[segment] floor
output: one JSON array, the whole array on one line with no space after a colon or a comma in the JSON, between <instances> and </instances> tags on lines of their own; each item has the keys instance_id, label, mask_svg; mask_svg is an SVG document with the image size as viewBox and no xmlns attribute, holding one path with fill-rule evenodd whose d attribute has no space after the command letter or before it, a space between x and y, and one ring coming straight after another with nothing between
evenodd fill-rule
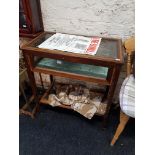
<instances>
[{"instance_id":1,"label":"floor","mask_svg":"<svg viewBox=\"0 0 155 155\"><path fill-rule=\"evenodd\" d=\"M88 155L135 155L135 124L134 119L131 119L127 125L124 131L115 145L112 147L109 145L114 133L118 123L119 113L119 109L115 110L111 110L109 119L109 123L107 128L103 130L102 125L102 121L101 117L97 116L93 117L93 119L89 120L85 118L79 114L75 112L58 108L53 108L49 106L41 105L39 114L37 112L36 118L32 120L29 116L21 115L19 117L19 125L20 137L19 139L20 145L19 149L20 155ZM21 97L20 98L20 107L23 103Z\"/></svg>"}]
</instances>

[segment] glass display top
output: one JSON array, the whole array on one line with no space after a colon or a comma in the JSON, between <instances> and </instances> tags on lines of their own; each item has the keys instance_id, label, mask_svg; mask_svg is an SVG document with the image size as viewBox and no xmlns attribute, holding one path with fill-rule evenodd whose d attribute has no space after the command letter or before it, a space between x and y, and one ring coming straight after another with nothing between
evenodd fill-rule
<instances>
[{"instance_id":1,"label":"glass display top","mask_svg":"<svg viewBox=\"0 0 155 155\"><path fill-rule=\"evenodd\" d=\"M118 40L116 39L102 38L98 49L96 54L94 55L97 56L110 57L114 59L117 59L119 54L118 53ZM38 48L38 44L39 45L42 43L54 34L55 33L51 34L53 33L46 33L44 34L40 37L38 38L33 42L28 45L31 47L33 47Z\"/></svg>"}]
</instances>

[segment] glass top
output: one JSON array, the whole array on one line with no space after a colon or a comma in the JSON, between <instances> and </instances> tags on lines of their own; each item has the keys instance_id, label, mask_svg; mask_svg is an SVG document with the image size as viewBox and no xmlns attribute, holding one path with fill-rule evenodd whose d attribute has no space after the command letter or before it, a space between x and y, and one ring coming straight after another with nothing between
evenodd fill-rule
<instances>
[{"instance_id":1,"label":"glass top","mask_svg":"<svg viewBox=\"0 0 155 155\"><path fill-rule=\"evenodd\" d=\"M102 37L101 42L98 49L96 54L95 55L95 56L99 56L110 57L116 59L118 58L118 40L116 39L109 39L103 38ZM35 47L38 48L38 44L39 45L45 41L47 39L53 35L55 33L51 34L53 33L45 33L44 35L40 37L35 41L30 44L31 47Z\"/></svg>"}]
</instances>

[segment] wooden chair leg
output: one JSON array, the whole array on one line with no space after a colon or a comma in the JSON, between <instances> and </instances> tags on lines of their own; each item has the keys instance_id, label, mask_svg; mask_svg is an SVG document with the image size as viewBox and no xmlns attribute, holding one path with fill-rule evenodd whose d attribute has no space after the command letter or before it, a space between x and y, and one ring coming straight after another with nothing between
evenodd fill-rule
<instances>
[{"instance_id":1,"label":"wooden chair leg","mask_svg":"<svg viewBox=\"0 0 155 155\"><path fill-rule=\"evenodd\" d=\"M117 140L124 129L130 117L125 114L121 111L120 112L120 122L118 126L114 136L112 140L110 145L113 146Z\"/></svg>"}]
</instances>

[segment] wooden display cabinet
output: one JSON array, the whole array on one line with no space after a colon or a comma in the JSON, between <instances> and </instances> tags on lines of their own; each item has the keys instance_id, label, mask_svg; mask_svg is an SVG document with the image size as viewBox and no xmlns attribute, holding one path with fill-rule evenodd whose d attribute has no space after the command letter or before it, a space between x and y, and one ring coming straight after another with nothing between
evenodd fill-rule
<instances>
[{"instance_id":1,"label":"wooden display cabinet","mask_svg":"<svg viewBox=\"0 0 155 155\"><path fill-rule=\"evenodd\" d=\"M19 0L19 33L20 37L26 37L33 38L39 35L44 30L43 27L42 17L40 5L40 1L38 0Z\"/></svg>"},{"instance_id":2,"label":"wooden display cabinet","mask_svg":"<svg viewBox=\"0 0 155 155\"><path fill-rule=\"evenodd\" d=\"M104 120L104 126L106 122L113 96L114 92L118 79L121 67L124 61L124 59L122 47L122 43L120 39L110 38L102 38L100 45L97 51L96 55L77 54L58 50L52 50L48 49L38 48L38 44L39 45L54 34L49 32L44 32L36 38L26 45L22 47L23 53L27 67L28 74L31 84L34 96L36 102L36 106L31 116L34 115L39 104L40 103L47 104L43 98L40 100L39 96L37 93L37 89L34 77L34 72L44 73L53 76L58 76L84 81L97 83L101 86L105 86L106 88L104 96L105 96L103 103L107 104L106 112L103 116ZM63 64L62 66L57 64L57 60L61 60ZM60 106L64 108L71 109L69 106ZM48 61L48 63L43 63L44 60ZM35 59L36 56L40 59Z\"/></svg>"}]
</instances>

